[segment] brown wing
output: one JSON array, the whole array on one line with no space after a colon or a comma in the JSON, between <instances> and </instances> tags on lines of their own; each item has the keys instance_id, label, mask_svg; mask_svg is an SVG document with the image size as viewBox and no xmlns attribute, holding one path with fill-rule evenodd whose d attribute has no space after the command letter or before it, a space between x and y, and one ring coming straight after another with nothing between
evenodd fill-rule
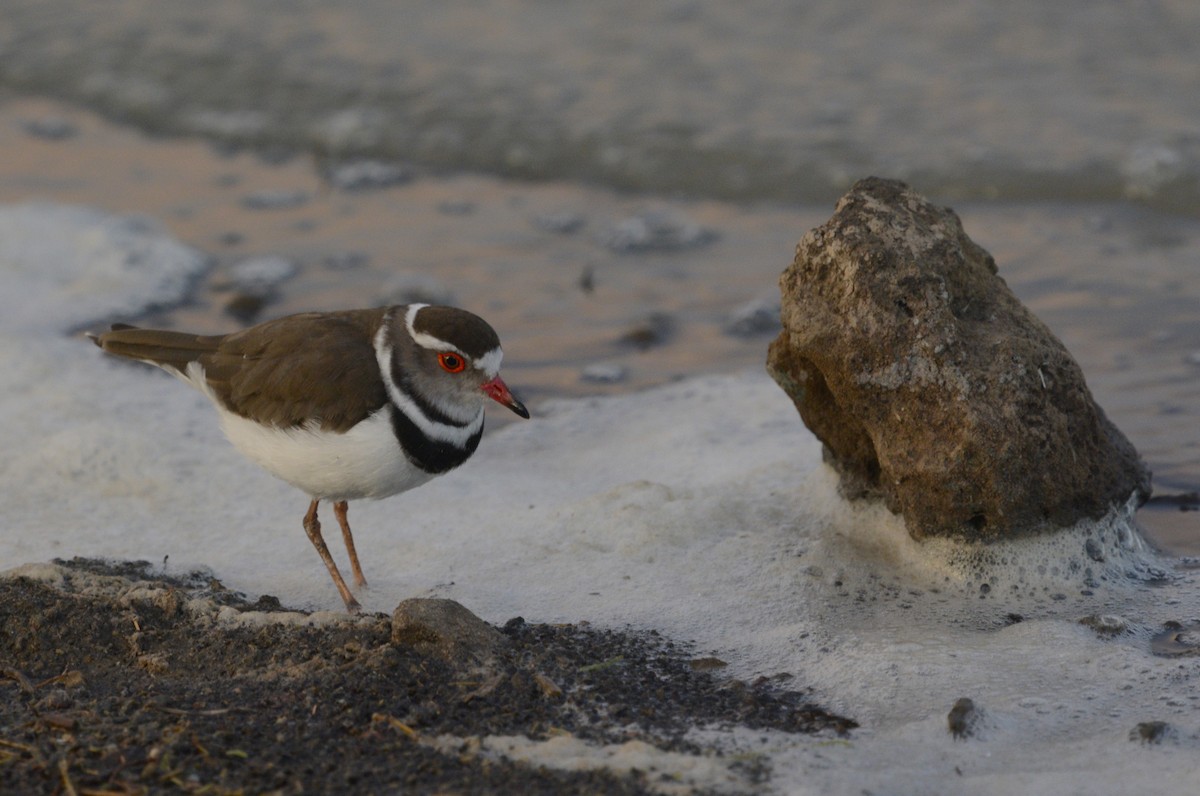
<instances>
[{"instance_id":1,"label":"brown wing","mask_svg":"<svg viewBox=\"0 0 1200 796\"><path fill-rule=\"evenodd\" d=\"M292 427L316 420L323 429L344 432L388 401L372 342L384 314L384 309L323 313L308 313L281 318L223 338L215 351L199 355L208 383L229 411L278 427Z\"/></svg>"},{"instance_id":2,"label":"brown wing","mask_svg":"<svg viewBox=\"0 0 1200 796\"><path fill-rule=\"evenodd\" d=\"M278 427L293 427L315 420L326 430L345 431L385 404L387 397L371 342L384 317L385 309L291 315L226 336L200 336L181 332L140 329L120 324L93 338L97 345L112 354L146 361L184 373L189 363L196 360L203 366L208 384L227 410Z\"/></svg>"}]
</instances>

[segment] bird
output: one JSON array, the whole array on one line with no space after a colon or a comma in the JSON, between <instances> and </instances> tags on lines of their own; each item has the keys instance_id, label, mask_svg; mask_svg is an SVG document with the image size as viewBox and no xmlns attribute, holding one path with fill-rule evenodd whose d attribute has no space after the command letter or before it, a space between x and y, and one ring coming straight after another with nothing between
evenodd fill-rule
<instances>
[{"instance_id":1,"label":"bird","mask_svg":"<svg viewBox=\"0 0 1200 796\"><path fill-rule=\"evenodd\" d=\"M88 335L105 353L156 365L203 393L214 404L224 434L236 449L275 476L307 494L311 502L302 524L350 614L361 610L323 540L317 512L320 501L330 502L342 532L356 588L367 586L348 522L349 500L380 499L410 490L463 464L475 451L483 434L485 405L489 398L527 420L531 415L498 374L503 355L498 335L484 319L462 308L415 303L379 308L292 314L225 335L203 335L114 324L109 331Z\"/></svg>"}]
</instances>

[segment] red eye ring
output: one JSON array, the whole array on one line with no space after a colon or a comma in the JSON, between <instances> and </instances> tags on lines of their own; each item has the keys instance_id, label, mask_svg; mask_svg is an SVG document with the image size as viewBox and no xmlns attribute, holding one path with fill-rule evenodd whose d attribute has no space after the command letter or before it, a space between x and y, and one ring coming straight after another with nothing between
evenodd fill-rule
<instances>
[{"instance_id":1,"label":"red eye ring","mask_svg":"<svg viewBox=\"0 0 1200 796\"><path fill-rule=\"evenodd\" d=\"M437 357L439 365L448 373L456 374L462 372L466 366L465 358L461 355L454 352L440 352Z\"/></svg>"}]
</instances>

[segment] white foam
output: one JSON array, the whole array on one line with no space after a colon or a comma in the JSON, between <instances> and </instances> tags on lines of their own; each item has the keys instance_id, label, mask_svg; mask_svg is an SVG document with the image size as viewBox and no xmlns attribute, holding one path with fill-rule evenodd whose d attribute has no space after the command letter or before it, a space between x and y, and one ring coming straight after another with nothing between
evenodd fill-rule
<instances>
[{"instance_id":1,"label":"white foam","mask_svg":"<svg viewBox=\"0 0 1200 796\"><path fill-rule=\"evenodd\" d=\"M638 394L534 406L534 419L487 436L473 460L449 475L387 501L351 504L357 546L372 588L361 596L367 609L389 611L404 597L448 595L495 623L521 614L531 621L575 621L653 629L717 655L741 678L787 673L818 702L863 723L847 741L725 728L696 728L695 737L735 752L767 755L776 793L1126 792L1191 793L1200 774L1200 656L1153 656L1150 639L1170 620L1191 624L1200 616L1198 576L1137 546L1123 507L1108 518L1043 539L986 547L913 542L897 519L878 506L846 505L789 400L759 370L738 376L701 378ZM300 526L307 498L241 459L219 435L215 414L203 397L159 373L106 359L90 343L47 335L47 325L0 325L0 370L8 379L0 400L2 566L79 554L168 561L168 569L208 565L232 589L277 595L287 604L336 610L341 603ZM54 319L54 329L69 329L126 300L119 295L76 304L71 291L25 289L40 278L33 267L12 268L0 238L0 296L32 295L29 315ZM956 742L947 731L946 715L958 697L971 697L987 718L978 737ZM1130 729L1150 719L1169 721L1178 731L1157 747L1129 741ZM1093 615L1119 615L1129 632L1106 636L1078 620Z\"/></svg>"}]
</instances>

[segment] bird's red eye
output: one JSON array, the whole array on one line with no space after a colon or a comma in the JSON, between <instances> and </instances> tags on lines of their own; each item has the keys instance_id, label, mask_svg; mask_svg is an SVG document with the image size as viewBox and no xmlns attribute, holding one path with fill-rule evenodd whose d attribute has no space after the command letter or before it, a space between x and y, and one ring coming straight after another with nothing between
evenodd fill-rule
<instances>
[{"instance_id":1,"label":"bird's red eye","mask_svg":"<svg viewBox=\"0 0 1200 796\"><path fill-rule=\"evenodd\" d=\"M465 369L466 365L465 359L461 355L451 352L443 352L438 354L438 361L441 367L446 371L450 373L460 373Z\"/></svg>"}]
</instances>

